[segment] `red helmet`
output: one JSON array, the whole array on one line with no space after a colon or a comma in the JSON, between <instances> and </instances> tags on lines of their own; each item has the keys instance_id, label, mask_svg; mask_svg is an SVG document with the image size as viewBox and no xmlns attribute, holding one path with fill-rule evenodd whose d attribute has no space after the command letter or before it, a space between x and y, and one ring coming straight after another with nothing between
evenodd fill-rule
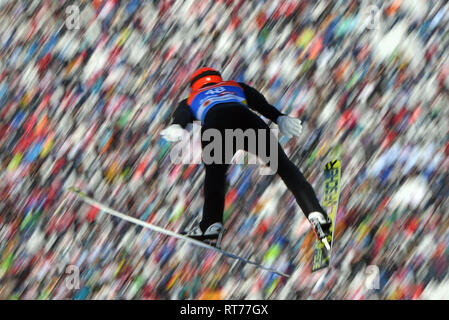
<instances>
[{"instance_id":1,"label":"red helmet","mask_svg":"<svg viewBox=\"0 0 449 320\"><path fill-rule=\"evenodd\" d=\"M195 91L201 88L205 85L210 84L222 82L223 80L220 73L216 70L212 68L206 67L204 67L199 69L194 72L190 79L191 91Z\"/></svg>"}]
</instances>

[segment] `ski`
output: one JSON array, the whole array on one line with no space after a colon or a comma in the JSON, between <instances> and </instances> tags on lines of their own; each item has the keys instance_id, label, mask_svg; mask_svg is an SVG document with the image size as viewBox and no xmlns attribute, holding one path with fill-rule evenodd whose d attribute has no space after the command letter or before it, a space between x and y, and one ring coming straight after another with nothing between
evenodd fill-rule
<instances>
[{"instance_id":1,"label":"ski","mask_svg":"<svg viewBox=\"0 0 449 320\"><path fill-rule=\"evenodd\" d=\"M90 197L80 190L74 187L71 187L66 190L75 194L80 200L97 208L104 212L116 217L159 233L185 241L197 246L211 250L219 253L226 257L238 260L244 263L253 265L258 268L285 277L290 277L290 275L269 267L264 266L262 264L228 252L222 249L188 237L172 231L151 224L145 221L127 215L108 207L105 205Z\"/></svg>"},{"instance_id":2,"label":"ski","mask_svg":"<svg viewBox=\"0 0 449 320\"><path fill-rule=\"evenodd\" d=\"M330 265L333 242L336 218L338 207L340 188L341 168L341 164L339 160L334 160L327 163L324 168L324 176L325 178L324 183L322 205L324 208L328 208L330 212L329 216L332 221L331 228L331 233L325 240L327 241L321 241L317 239L315 242L312 266L312 272L328 267Z\"/></svg>"}]
</instances>

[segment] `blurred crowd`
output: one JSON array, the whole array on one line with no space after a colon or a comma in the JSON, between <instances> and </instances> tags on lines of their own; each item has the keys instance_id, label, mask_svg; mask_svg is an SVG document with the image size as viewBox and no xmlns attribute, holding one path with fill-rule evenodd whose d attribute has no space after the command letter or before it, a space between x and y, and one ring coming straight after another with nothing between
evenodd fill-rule
<instances>
[{"instance_id":1,"label":"blurred crowd","mask_svg":"<svg viewBox=\"0 0 449 320\"><path fill-rule=\"evenodd\" d=\"M328 0L245 1L239 0L138 0L50 1L0 0L0 299L420 299L449 298L449 176L449 49L449 4L443 0L390 0L386 1ZM202 65L218 68L226 79L245 81L262 92L279 110L304 121L303 136L290 140L283 137L279 140L290 157L301 168L321 198L324 163L338 156L342 162L342 184L331 267L311 274L314 234L294 199L277 176L260 176L255 165L235 164L229 169L225 213L224 249L292 274L291 278L283 278L115 218L77 199L65 190L73 185L111 208L176 232L194 224L201 217L203 165L172 164L170 157L171 145L158 134L168 125L177 102L187 96L189 74Z\"/></svg>"}]
</instances>

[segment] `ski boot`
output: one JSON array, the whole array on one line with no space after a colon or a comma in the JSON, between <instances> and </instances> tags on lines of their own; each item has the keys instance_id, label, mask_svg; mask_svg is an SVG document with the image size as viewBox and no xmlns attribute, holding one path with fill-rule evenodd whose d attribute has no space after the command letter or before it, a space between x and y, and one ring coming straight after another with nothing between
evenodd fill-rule
<instances>
[{"instance_id":1,"label":"ski boot","mask_svg":"<svg viewBox=\"0 0 449 320\"><path fill-rule=\"evenodd\" d=\"M308 219L312 225L315 233L318 239L323 242L326 247L329 252L331 250L328 237L331 235L331 230L332 220L326 215L320 212L313 212L308 215Z\"/></svg>"},{"instance_id":2,"label":"ski boot","mask_svg":"<svg viewBox=\"0 0 449 320\"><path fill-rule=\"evenodd\" d=\"M217 247L215 248L220 248L222 238L225 230L223 226L220 222L216 222L208 227L203 233L199 225L195 227L189 231L185 231L181 233L181 234L193 239L201 241L205 243Z\"/></svg>"}]
</instances>

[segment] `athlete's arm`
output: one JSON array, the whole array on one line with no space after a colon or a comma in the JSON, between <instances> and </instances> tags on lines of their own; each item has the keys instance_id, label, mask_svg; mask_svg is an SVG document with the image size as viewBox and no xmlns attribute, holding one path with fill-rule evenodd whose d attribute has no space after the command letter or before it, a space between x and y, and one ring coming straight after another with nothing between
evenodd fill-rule
<instances>
[{"instance_id":1,"label":"athlete's arm","mask_svg":"<svg viewBox=\"0 0 449 320\"><path fill-rule=\"evenodd\" d=\"M183 99L178 105L178 106L173 115L173 120L172 124L177 124L184 128L190 123L192 123L195 119L190 107L187 103L187 99Z\"/></svg>"},{"instance_id":2,"label":"athlete's arm","mask_svg":"<svg viewBox=\"0 0 449 320\"><path fill-rule=\"evenodd\" d=\"M260 92L254 88L244 83L240 82L238 83L244 91L245 96L249 107L275 123L276 123L279 116L285 115L282 113L272 105L268 103L264 96Z\"/></svg>"}]
</instances>

